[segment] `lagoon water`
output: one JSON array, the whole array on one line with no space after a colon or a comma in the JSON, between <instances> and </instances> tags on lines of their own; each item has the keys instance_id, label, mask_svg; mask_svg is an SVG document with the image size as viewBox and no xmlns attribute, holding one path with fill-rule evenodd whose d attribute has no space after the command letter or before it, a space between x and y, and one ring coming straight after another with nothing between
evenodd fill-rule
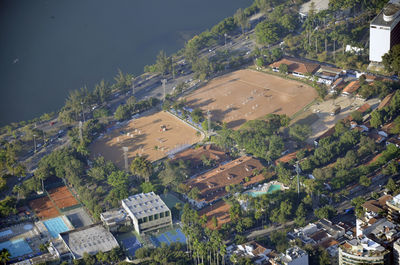
<instances>
[{"instance_id":1,"label":"lagoon water","mask_svg":"<svg viewBox=\"0 0 400 265\"><path fill-rule=\"evenodd\" d=\"M239 7L245 8L251 4L252 0L56 0L1 0L0 5L0 126L11 122L31 119L43 113L58 110L64 103L69 90L77 89L85 85L90 89L103 78L111 81L118 69L138 75L143 72L144 65L154 63L156 56L161 49L170 54L182 48L186 40L206 29L211 27L227 16L232 16Z\"/></svg>"}]
</instances>

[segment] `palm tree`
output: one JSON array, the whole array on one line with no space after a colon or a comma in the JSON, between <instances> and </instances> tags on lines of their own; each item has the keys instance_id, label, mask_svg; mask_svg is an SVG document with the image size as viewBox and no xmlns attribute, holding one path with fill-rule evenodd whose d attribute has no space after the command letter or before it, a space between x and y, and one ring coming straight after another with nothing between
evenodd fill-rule
<instances>
[{"instance_id":1,"label":"palm tree","mask_svg":"<svg viewBox=\"0 0 400 265\"><path fill-rule=\"evenodd\" d=\"M2 263L2 264L6 265L7 262L10 261L11 254L10 254L9 250L4 248L4 249L1 250L0 255L0 260Z\"/></svg>"}]
</instances>

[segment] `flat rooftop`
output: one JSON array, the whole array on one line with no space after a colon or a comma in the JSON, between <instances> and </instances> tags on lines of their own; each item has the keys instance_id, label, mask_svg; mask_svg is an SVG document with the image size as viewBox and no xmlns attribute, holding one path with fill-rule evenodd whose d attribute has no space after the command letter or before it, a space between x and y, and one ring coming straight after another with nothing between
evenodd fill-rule
<instances>
[{"instance_id":1,"label":"flat rooftop","mask_svg":"<svg viewBox=\"0 0 400 265\"><path fill-rule=\"evenodd\" d=\"M127 215L125 211L121 208L117 209L110 210L106 212L101 213L101 217L107 224L118 223L124 221L127 217Z\"/></svg>"},{"instance_id":2,"label":"flat rooftop","mask_svg":"<svg viewBox=\"0 0 400 265\"><path fill-rule=\"evenodd\" d=\"M169 211L169 209L162 199L157 195L153 192L143 194L145 193L138 194L131 196L121 201L128 207L130 212L138 219L149 216Z\"/></svg>"},{"instance_id":3,"label":"flat rooftop","mask_svg":"<svg viewBox=\"0 0 400 265\"><path fill-rule=\"evenodd\" d=\"M372 20L370 24L376 26L378 26L391 27L398 17L400 13L400 0L391 0L386 5L376 17Z\"/></svg>"},{"instance_id":4,"label":"flat rooftop","mask_svg":"<svg viewBox=\"0 0 400 265\"><path fill-rule=\"evenodd\" d=\"M114 248L119 246L117 241L112 234L108 231L100 224L96 224L74 230L62 233L59 234L76 259L82 258L85 252L89 254L94 254L100 251L104 252L108 252Z\"/></svg>"}]
</instances>

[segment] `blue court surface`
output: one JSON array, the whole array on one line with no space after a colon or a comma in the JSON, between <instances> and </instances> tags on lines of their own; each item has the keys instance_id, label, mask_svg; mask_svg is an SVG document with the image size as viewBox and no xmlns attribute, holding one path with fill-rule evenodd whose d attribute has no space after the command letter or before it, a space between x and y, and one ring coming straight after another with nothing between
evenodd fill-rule
<instances>
[{"instance_id":1,"label":"blue court surface","mask_svg":"<svg viewBox=\"0 0 400 265\"><path fill-rule=\"evenodd\" d=\"M55 217L57 218L50 219L43 222L50 234L53 238L57 238L59 234L60 233L64 232L69 231L69 229L62 219L61 217Z\"/></svg>"},{"instance_id":2,"label":"blue court surface","mask_svg":"<svg viewBox=\"0 0 400 265\"><path fill-rule=\"evenodd\" d=\"M129 238L121 240L122 244L126 250L127 250L130 256L134 257L135 255L136 250L142 247L142 244L138 241L136 237L135 238L134 236Z\"/></svg>"},{"instance_id":3,"label":"blue court surface","mask_svg":"<svg viewBox=\"0 0 400 265\"><path fill-rule=\"evenodd\" d=\"M170 243L179 242L185 244L186 242L186 238L182 231L178 227L178 229L168 231L160 234L156 236L152 236L150 237L150 241L157 247L161 246L161 243L165 243L168 245L172 244Z\"/></svg>"},{"instance_id":4,"label":"blue court surface","mask_svg":"<svg viewBox=\"0 0 400 265\"><path fill-rule=\"evenodd\" d=\"M32 250L28 244L24 239L19 239L17 240L1 242L0 245L0 250L5 248L10 252L11 256L11 258L13 258L21 256L32 253Z\"/></svg>"}]
</instances>

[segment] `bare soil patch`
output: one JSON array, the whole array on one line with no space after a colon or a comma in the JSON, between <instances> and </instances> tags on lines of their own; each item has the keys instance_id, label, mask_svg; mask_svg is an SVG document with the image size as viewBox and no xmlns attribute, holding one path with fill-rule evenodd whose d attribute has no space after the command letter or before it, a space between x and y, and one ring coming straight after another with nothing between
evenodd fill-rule
<instances>
[{"instance_id":1,"label":"bare soil patch","mask_svg":"<svg viewBox=\"0 0 400 265\"><path fill-rule=\"evenodd\" d=\"M252 70L247 69L237 71L212 80L207 84L186 97L187 103L191 108L199 108L205 111L210 110L213 121L217 121L226 122L230 128L237 128L245 122L249 120L253 120L270 113L279 114L293 115L317 97L315 89L303 83Z\"/></svg>"},{"instance_id":2,"label":"bare soil patch","mask_svg":"<svg viewBox=\"0 0 400 265\"><path fill-rule=\"evenodd\" d=\"M126 125L114 130L101 138L95 141L90 147L92 155L96 156L100 155L104 156L106 160L112 160L120 169L124 168L124 160L122 147L128 147L128 164L137 155L142 155L146 157L151 161L156 161L180 149L198 142L202 139L202 136L196 134L197 130L186 124L181 120L169 113L163 111L159 112L152 111L147 113L136 119L130 121Z\"/></svg>"}]
</instances>

